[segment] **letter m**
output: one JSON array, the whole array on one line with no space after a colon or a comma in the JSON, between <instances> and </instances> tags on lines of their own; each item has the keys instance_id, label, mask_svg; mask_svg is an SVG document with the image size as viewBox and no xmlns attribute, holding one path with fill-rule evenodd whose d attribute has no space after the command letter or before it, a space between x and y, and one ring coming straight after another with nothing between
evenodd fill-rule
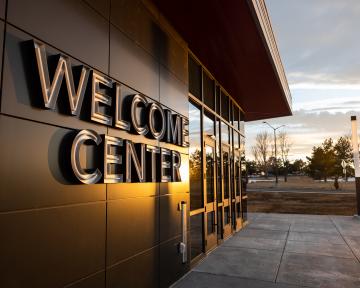
<instances>
[{"instance_id":1,"label":"letter m","mask_svg":"<svg viewBox=\"0 0 360 288\"><path fill-rule=\"evenodd\" d=\"M77 90L76 92L75 89L74 80L70 60L67 56L60 55L60 56L51 84L49 73L45 45L40 43L34 42L35 51L40 80L44 103L45 107L51 109L55 109L55 107L60 89L62 84L63 77L65 76L67 90L71 113L73 115L77 115L80 111L86 88L86 85L89 77L90 69L84 66L82 68Z\"/></svg>"}]
</instances>

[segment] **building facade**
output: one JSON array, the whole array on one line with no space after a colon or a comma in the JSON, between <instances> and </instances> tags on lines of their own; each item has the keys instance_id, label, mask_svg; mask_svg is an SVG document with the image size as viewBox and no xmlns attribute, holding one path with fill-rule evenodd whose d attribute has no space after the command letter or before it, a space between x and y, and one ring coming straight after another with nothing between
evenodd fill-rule
<instances>
[{"instance_id":1,"label":"building facade","mask_svg":"<svg viewBox=\"0 0 360 288\"><path fill-rule=\"evenodd\" d=\"M0 287L169 287L209 252L243 227L247 221L247 199L243 178L244 142L244 121L291 115L291 98L264 2L260 0L243 0L221 3L217 1L63 0L1 0L0 5L1 104L0 109Z\"/></svg>"}]
</instances>

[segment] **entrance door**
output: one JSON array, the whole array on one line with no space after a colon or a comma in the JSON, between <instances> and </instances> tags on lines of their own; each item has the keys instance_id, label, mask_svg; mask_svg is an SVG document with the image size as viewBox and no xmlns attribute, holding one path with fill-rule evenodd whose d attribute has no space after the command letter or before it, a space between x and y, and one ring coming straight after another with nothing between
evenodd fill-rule
<instances>
[{"instance_id":1,"label":"entrance door","mask_svg":"<svg viewBox=\"0 0 360 288\"><path fill-rule=\"evenodd\" d=\"M230 181L230 173L231 163L230 146L222 143L222 169L223 201L222 205L223 225L223 237L224 239L230 236L232 232L231 210L231 204Z\"/></svg>"},{"instance_id":2,"label":"entrance door","mask_svg":"<svg viewBox=\"0 0 360 288\"><path fill-rule=\"evenodd\" d=\"M206 137L204 143L204 153L203 157L204 161L204 184L205 212L205 240L206 251L209 251L217 245L217 228L216 205L216 155L215 142L211 137Z\"/></svg>"}]
</instances>

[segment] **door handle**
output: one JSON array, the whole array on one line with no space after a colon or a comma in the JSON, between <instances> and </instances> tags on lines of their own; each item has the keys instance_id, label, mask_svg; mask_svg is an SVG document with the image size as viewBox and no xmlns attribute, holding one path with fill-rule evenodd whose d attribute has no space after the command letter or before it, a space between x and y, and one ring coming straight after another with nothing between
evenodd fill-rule
<instances>
[{"instance_id":1,"label":"door handle","mask_svg":"<svg viewBox=\"0 0 360 288\"><path fill-rule=\"evenodd\" d=\"M187 205L185 201L183 201L179 203L179 209L181 213L182 240L179 244L179 253L182 254L182 263L187 263Z\"/></svg>"}]
</instances>

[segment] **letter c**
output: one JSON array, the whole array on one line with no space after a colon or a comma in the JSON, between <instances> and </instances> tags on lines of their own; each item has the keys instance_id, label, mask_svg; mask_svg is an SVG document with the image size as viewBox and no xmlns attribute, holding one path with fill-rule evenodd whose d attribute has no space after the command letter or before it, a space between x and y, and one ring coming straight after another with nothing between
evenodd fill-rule
<instances>
[{"instance_id":1,"label":"letter c","mask_svg":"<svg viewBox=\"0 0 360 288\"><path fill-rule=\"evenodd\" d=\"M98 168L92 173L88 173L81 167L79 154L80 148L83 143L88 140L93 140L98 146L102 140L100 136L94 131L90 130L81 130L76 136L73 142L71 150L71 165L74 173L78 180L86 184L93 184L98 182L102 176L102 174Z\"/></svg>"}]
</instances>

